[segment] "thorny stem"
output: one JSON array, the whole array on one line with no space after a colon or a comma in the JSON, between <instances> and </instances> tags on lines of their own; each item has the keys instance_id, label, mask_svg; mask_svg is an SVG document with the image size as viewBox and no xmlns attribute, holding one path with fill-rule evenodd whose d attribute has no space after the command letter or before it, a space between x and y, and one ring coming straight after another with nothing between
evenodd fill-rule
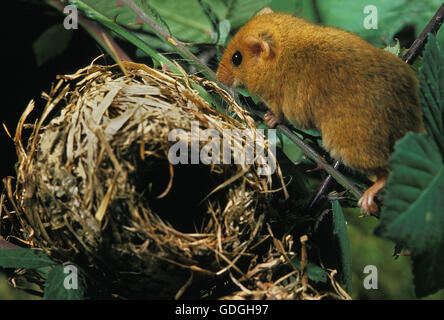
<instances>
[{"instance_id":1,"label":"thorny stem","mask_svg":"<svg viewBox=\"0 0 444 320\"><path fill-rule=\"evenodd\" d=\"M85 18L79 15L78 20L82 27L90 33L108 52L111 56L118 55L114 58L120 59L122 61L127 61L131 62L132 60L120 47L113 39L109 34L109 32L105 31L100 24L94 21ZM49 0L48 4L54 7L63 13L63 10L65 6L60 0ZM109 47L106 43L108 40L112 47Z\"/></svg>"},{"instance_id":2,"label":"thorny stem","mask_svg":"<svg viewBox=\"0 0 444 320\"><path fill-rule=\"evenodd\" d=\"M317 1L318 0L312 0L312 7L315 17L317 25L318 24L322 24L322 18L320 13L319 8Z\"/></svg>"},{"instance_id":3,"label":"thorny stem","mask_svg":"<svg viewBox=\"0 0 444 320\"><path fill-rule=\"evenodd\" d=\"M323 182L319 188L318 191L313 199L310 204L308 208L308 210L310 210L314 208L314 207L317 203L323 196L327 189L331 181L332 177L331 175L328 175ZM334 169L338 169L340 163L339 161L335 161L333 167Z\"/></svg>"},{"instance_id":4,"label":"thorny stem","mask_svg":"<svg viewBox=\"0 0 444 320\"><path fill-rule=\"evenodd\" d=\"M402 59L409 64L413 64L418 55L422 52L428 37L429 33L436 35L440 27L444 20L444 2L440 7L427 25L419 36L413 43L406 54L404 55Z\"/></svg>"},{"instance_id":5,"label":"thorny stem","mask_svg":"<svg viewBox=\"0 0 444 320\"><path fill-rule=\"evenodd\" d=\"M4 240L0 238L0 250L15 249L20 248L22 248L16 245L11 243L11 242Z\"/></svg>"},{"instance_id":6,"label":"thorny stem","mask_svg":"<svg viewBox=\"0 0 444 320\"><path fill-rule=\"evenodd\" d=\"M356 199L358 199L362 196L362 192L342 174L338 170L327 163L324 160L312 147L307 144L287 127L287 126L282 124L278 124L276 128L286 135L290 140L303 150L305 155L309 158L322 166L328 174L332 176L335 180L345 188L351 192ZM264 118L265 112L257 110L252 108L248 108L248 110L257 116Z\"/></svg>"},{"instance_id":7,"label":"thorny stem","mask_svg":"<svg viewBox=\"0 0 444 320\"><path fill-rule=\"evenodd\" d=\"M362 196L362 192L353 184L341 173L333 167L323 161L321 156L314 150L293 133L289 128L280 124L276 127L280 130L290 139L301 148L308 157L313 160L317 163L322 165L326 172L330 175L340 184L347 189L358 199Z\"/></svg>"},{"instance_id":8,"label":"thorny stem","mask_svg":"<svg viewBox=\"0 0 444 320\"><path fill-rule=\"evenodd\" d=\"M121 0L124 4L130 8L143 22L153 28L154 32L161 38L162 38L174 46L180 55L189 60L196 65L197 69L206 75L210 80L217 81L216 74L208 66L203 63L191 52L185 47L183 43L178 40L167 32L160 26L131 0Z\"/></svg>"}]
</instances>

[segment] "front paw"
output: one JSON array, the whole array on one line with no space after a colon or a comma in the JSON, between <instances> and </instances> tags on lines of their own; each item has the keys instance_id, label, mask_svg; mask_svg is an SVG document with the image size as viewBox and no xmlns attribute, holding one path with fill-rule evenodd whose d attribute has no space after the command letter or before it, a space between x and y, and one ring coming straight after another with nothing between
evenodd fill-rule
<instances>
[{"instance_id":1,"label":"front paw","mask_svg":"<svg viewBox=\"0 0 444 320\"><path fill-rule=\"evenodd\" d=\"M278 119L275 116L272 112L268 111L264 116L265 124L270 128L275 128L279 123Z\"/></svg>"}]
</instances>

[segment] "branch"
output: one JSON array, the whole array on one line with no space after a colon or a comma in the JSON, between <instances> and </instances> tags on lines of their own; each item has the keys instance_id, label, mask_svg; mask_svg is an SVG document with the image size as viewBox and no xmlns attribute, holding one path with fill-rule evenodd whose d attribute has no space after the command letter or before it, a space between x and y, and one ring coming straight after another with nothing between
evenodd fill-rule
<instances>
[{"instance_id":1,"label":"branch","mask_svg":"<svg viewBox=\"0 0 444 320\"><path fill-rule=\"evenodd\" d=\"M322 24L322 18L317 1L318 0L312 0L312 9L314 13L316 21L316 24Z\"/></svg>"},{"instance_id":2,"label":"branch","mask_svg":"<svg viewBox=\"0 0 444 320\"><path fill-rule=\"evenodd\" d=\"M108 53L112 57L118 62L118 60L131 62L132 60L121 48L105 30L96 22L85 18L80 15L78 17L78 21L83 28L100 44ZM48 4L52 6L58 10L63 13L65 5L59 0L47 0Z\"/></svg>"},{"instance_id":3,"label":"branch","mask_svg":"<svg viewBox=\"0 0 444 320\"><path fill-rule=\"evenodd\" d=\"M308 207L308 211L309 210L313 209L319 200L323 197L326 192L329 185L331 181L332 177L331 175L328 175L323 182L319 188L315 196ZM339 161L335 161L333 167L333 168L337 169L339 167L340 163Z\"/></svg>"},{"instance_id":4,"label":"branch","mask_svg":"<svg viewBox=\"0 0 444 320\"><path fill-rule=\"evenodd\" d=\"M440 27L444 20L444 3L443 3L419 36L413 43L406 54L403 56L402 60L410 64L412 64L422 51L428 38L429 33L436 35Z\"/></svg>"},{"instance_id":5,"label":"branch","mask_svg":"<svg viewBox=\"0 0 444 320\"><path fill-rule=\"evenodd\" d=\"M190 60L197 68L211 80L217 82L216 74L209 67L203 63L191 52L185 47L183 43L178 40L167 32L160 26L131 0L121 0L124 4L130 8L143 22L153 28L158 37L166 41L175 47L179 54L186 59Z\"/></svg>"},{"instance_id":6,"label":"branch","mask_svg":"<svg viewBox=\"0 0 444 320\"><path fill-rule=\"evenodd\" d=\"M357 200L362 196L362 192L351 182L341 173L337 169L340 163L334 167L325 162L323 158L310 146L295 134L286 126L282 124L278 124L276 128L280 130L284 134L294 143L303 150L305 155L312 160L321 165L329 175L331 180L331 176L340 184L346 189L350 191ZM250 108L247 108L250 112L263 119L265 112L248 107ZM325 187L325 189L328 185L328 182Z\"/></svg>"},{"instance_id":7,"label":"branch","mask_svg":"<svg viewBox=\"0 0 444 320\"><path fill-rule=\"evenodd\" d=\"M23 247L20 247L8 241L4 240L1 237L0 239L0 250L17 249Z\"/></svg>"},{"instance_id":8,"label":"branch","mask_svg":"<svg viewBox=\"0 0 444 320\"><path fill-rule=\"evenodd\" d=\"M321 156L317 153L308 145L304 142L298 137L287 127L283 125L278 125L277 128L282 131L285 135L303 150L306 155L317 163L322 165L326 172L330 175L340 184L349 191L358 199L362 196L362 192L341 173L330 165L324 162Z\"/></svg>"}]
</instances>

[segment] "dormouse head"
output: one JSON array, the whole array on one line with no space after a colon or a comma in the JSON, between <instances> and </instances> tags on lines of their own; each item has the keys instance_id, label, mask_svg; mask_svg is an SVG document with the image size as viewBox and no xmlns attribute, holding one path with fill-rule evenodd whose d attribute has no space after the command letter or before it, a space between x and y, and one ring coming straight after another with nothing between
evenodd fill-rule
<instances>
[{"instance_id":1,"label":"dormouse head","mask_svg":"<svg viewBox=\"0 0 444 320\"><path fill-rule=\"evenodd\" d=\"M270 8L266 7L256 14L247 24L243 26L231 40L226 49L221 59L217 73L217 77L219 81L228 86L237 87L242 85L250 89L251 82L253 82L252 75L257 74L260 69L266 67L266 62L271 60L276 54L272 39L268 33L264 31L264 24L259 21L264 20L262 17L274 13Z\"/></svg>"}]
</instances>

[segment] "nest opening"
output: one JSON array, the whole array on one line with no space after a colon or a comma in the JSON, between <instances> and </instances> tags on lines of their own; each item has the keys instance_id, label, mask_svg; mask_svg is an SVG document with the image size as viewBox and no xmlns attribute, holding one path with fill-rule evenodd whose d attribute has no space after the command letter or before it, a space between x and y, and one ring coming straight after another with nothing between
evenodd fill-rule
<instances>
[{"instance_id":1,"label":"nest opening","mask_svg":"<svg viewBox=\"0 0 444 320\"><path fill-rule=\"evenodd\" d=\"M135 186L142 199L159 218L170 224L175 229L181 232L188 233L202 232L205 226L208 222L207 209L207 204L204 200L207 195L218 186L224 182L224 178L220 175L211 173L211 169L208 165L198 164L178 164L173 167L173 177L171 177L170 164L166 159L160 160L156 158L151 161L147 160L140 160L135 171L137 177ZM221 207L225 207L227 202L225 194L219 191L212 195L212 199L218 202Z\"/></svg>"}]
</instances>

